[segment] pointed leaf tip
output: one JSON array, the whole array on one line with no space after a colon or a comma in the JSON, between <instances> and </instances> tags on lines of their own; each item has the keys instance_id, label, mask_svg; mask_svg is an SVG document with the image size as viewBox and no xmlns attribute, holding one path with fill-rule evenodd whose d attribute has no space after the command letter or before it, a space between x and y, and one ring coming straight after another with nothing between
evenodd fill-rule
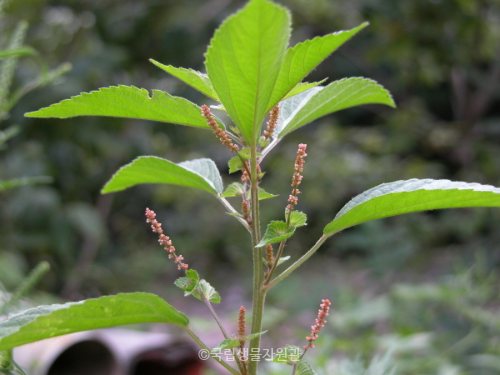
<instances>
[{"instance_id":1,"label":"pointed leaf tip","mask_svg":"<svg viewBox=\"0 0 500 375\"><path fill-rule=\"evenodd\" d=\"M417 179L411 179L382 184L366 191L354 198L343 207L336 216L324 229L324 234L330 235L347 228L372 220L408 213L428 210L454 208L475 207L500 207L500 188L476 183L456 182L447 180Z\"/></svg>"},{"instance_id":2,"label":"pointed leaf tip","mask_svg":"<svg viewBox=\"0 0 500 375\"><path fill-rule=\"evenodd\" d=\"M264 0L252 0L243 9L226 19L215 33L206 54L206 66L209 77L217 94L225 108L244 138L250 145L255 144L260 133L262 121L267 114L269 101L283 61L291 30L289 12L281 6L272 2Z\"/></svg>"},{"instance_id":3,"label":"pointed leaf tip","mask_svg":"<svg viewBox=\"0 0 500 375\"><path fill-rule=\"evenodd\" d=\"M26 113L25 117L52 118L59 118L63 119L81 116L102 116L151 120L210 129L201 114L201 108L186 99L174 96L159 90L154 90L151 97L147 90L131 86L118 85L104 88L79 95L33 112Z\"/></svg>"}]
</instances>

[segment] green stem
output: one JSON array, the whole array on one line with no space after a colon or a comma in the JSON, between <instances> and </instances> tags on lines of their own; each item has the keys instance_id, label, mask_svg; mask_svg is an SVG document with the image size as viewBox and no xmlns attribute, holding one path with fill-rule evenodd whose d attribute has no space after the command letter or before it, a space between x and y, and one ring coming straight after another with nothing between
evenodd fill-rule
<instances>
[{"instance_id":1,"label":"green stem","mask_svg":"<svg viewBox=\"0 0 500 375\"><path fill-rule=\"evenodd\" d=\"M261 240L259 202L258 193L257 158L256 145L251 145L251 188L252 232L253 264L253 296L252 319L251 334L257 333L262 331L262 320L264 308L265 294L263 287L264 273L262 259L262 247L256 247ZM260 350L260 335L250 341L249 347L250 353ZM249 375L257 375L258 361L249 361Z\"/></svg>"},{"instance_id":2,"label":"green stem","mask_svg":"<svg viewBox=\"0 0 500 375\"><path fill-rule=\"evenodd\" d=\"M265 291L267 291L288 276L297 268L301 265L315 253L318 249L330 235L326 235L324 234L316 243L313 247L309 250L300 258L284 271L274 279L267 285L265 287Z\"/></svg>"},{"instance_id":3,"label":"green stem","mask_svg":"<svg viewBox=\"0 0 500 375\"><path fill-rule=\"evenodd\" d=\"M216 356L212 355L210 348L204 344L198 336L188 327L183 327L193 340L203 349L207 351L214 360L215 360L230 372L235 375L240 375L240 373L235 369L228 365L227 363L220 359Z\"/></svg>"}]
</instances>

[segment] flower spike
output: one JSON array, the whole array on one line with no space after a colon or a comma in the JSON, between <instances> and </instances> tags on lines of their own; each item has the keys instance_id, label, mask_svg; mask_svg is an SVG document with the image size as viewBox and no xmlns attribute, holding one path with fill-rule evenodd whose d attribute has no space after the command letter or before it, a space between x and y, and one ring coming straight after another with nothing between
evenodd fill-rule
<instances>
[{"instance_id":1,"label":"flower spike","mask_svg":"<svg viewBox=\"0 0 500 375\"><path fill-rule=\"evenodd\" d=\"M301 193L298 187L301 182L303 177L301 174L303 171L304 159L307 155L305 151L306 151L307 145L305 144L299 144L297 152L297 156L295 161L294 172L291 185L293 189L292 188L292 193L289 197L288 201L289 203L286 208L286 214L290 214L294 207L298 203L298 199L297 195Z\"/></svg>"},{"instance_id":2,"label":"flower spike","mask_svg":"<svg viewBox=\"0 0 500 375\"><path fill-rule=\"evenodd\" d=\"M207 123L212 130L214 134L218 137L222 144L224 144L231 152L235 152L239 151L238 145L234 144L228 136L226 131L220 128L220 126L214 118L211 113L210 108L206 105L202 105L202 116L207 119Z\"/></svg>"},{"instance_id":3,"label":"flower spike","mask_svg":"<svg viewBox=\"0 0 500 375\"><path fill-rule=\"evenodd\" d=\"M312 328L311 335L305 339L310 343L304 346L304 349L314 348L313 342L318 338L318 334L323 327L326 322L325 318L328 314L331 303L328 299L324 299L320 305L321 309L318 312L318 316L315 322L316 324Z\"/></svg>"},{"instance_id":4,"label":"flower spike","mask_svg":"<svg viewBox=\"0 0 500 375\"><path fill-rule=\"evenodd\" d=\"M169 259L175 259L174 262L176 263L179 270L188 270L188 264L182 262L184 259L182 255L177 255L175 247L172 244L172 242L169 237L164 234L160 223L156 220L156 216L155 212L147 208L145 214L147 218L146 222L150 223L153 232L159 234L159 237L158 241L164 248L169 254Z\"/></svg>"}]
</instances>

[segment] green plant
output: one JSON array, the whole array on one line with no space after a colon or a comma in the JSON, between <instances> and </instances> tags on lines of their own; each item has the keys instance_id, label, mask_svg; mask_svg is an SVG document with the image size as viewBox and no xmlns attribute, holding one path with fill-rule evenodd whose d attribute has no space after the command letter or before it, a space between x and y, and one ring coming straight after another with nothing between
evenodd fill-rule
<instances>
[{"instance_id":1,"label":"green plant","mask_svg":"<svg viewBox=\"0 0 500 375\"><path fill-rule=\"evenodd\" d=\"M234 182L224 189L222 179L213 160L199 159L177 163L151 156L144 156L121 168L103 188L103 193L117 192L138 184L151 183L173 184L203 190L213 195L250 234L253 263L253 300L251 329L247 335L244 307L240 309L238 334L232 337L227 333L210 304L220 302L220 297L213 287L186 263L165 234L153 211L146 209L147 219L169 256L186 275L175 282L186 294L206 302L225 338L216 348L208 348L191 329L188 318L158 296L147 293L128 293L60 305L40 306L17 315L0 324L0 350L71 332L127 324L153 322L173 324L183 329L212 357L233 374L257 374L260 354L260 336L265 333L262 322L266 294L314 254L327 239L345 229L375 219L424 210L465 207L500 206L500 189L485 185L444 180L414 179L382 184L359 195L346 204L332 221L325 226L323 234L309 250L282 272L278 267L290 258L284 255L285 244L298 228L306 225L306 214L294 209L297 203L307 146L300 143L295 162L292 185L283 220L272 221L262 236L260 218L260 200L276 197L262 189L263 173L261 163L274 147L289 133L323 116L339 110L365 104L382 104L394 107L393 99L385 89L372 80L361 78L342 79L321 87L322 82L301 82L317 65L367 25L363 24L353 29L312 39L288 48L290 33L290 15L286 9L268 0L251 0L244 9L227 19L215 33L206 55L207 74L152 62L163 70L180 79L218 103L211 108L227 113L235 125L226 127L207 105L200 106L156 89L151 97L146 90L127 86L110 87L83 94L31 113L27 117L65 118L88 115L138 118L180 124L202 129L211 129L220 140L236 156L229 160L230 173L242 171L241 183ZM313 344L328 312L329 300L323 300L317 321L303 347L287 346L271 360L292 366L292 374L314 374L312 367L302 358ZM227 349L235 355L237 369L216 354ZM241 198L241 211L236 210L227 198ZM270 112L266 129L261 125ZM383 372L393 371L385 363Z\"/></svg>"}]
</instances>

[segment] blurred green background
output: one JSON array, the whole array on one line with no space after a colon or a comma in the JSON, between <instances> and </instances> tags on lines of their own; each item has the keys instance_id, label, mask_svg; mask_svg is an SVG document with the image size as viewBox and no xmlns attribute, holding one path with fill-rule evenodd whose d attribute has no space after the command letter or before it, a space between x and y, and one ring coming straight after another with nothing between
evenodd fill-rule
<instances>
[{"instance_id":1,"label":"blurred green background","mask_svg":"<svg viewBox=\"0 0 500 375\"><path fill-rule=\"evenodd\" d=\"M2 131L17 123L22 131L0 151L0 179L45 175L54 178L51 184L26 186L0 193L0 281L10 290L42 259L51 263L51 272L41 281L39 300L86 298L125 291L152 291L174 301L182 297L171 284L179 276L145 223L143 212L146 206L156 211L166 231L186 260L215 286L223 296L222 312L235 313L242 302L250 307L249 235L208 195L171 186L141 186L120 193L102 196L98 191L118 168L140 155L157 155L176 162L207 156L217 161L226 185L240 177L227 174L228 153L208 131L145 121L92 117L63 120L23 118L23 114L90 90L121 84L163 90L205 105L211 101L148 62L149 58L176 66L203 70L203 55L213 32L223 19L246 3L233 0L58 0L20 0L8 2L0 27L2 47L21 19L30 23L25 42L39 53L19 59L12 86L13 91L31 81L41 71L69 62L74 68L51 85L31 91L18 102L0 124ZM453 179L500 186L500 0L281 0L292 11L294 31L291 43L370 22L370 26L341 48L308 77L308 81L356 76L372 77L391 91L399 107L394 110L378 106L350 109L319 120L290 134L269 156L262 167L267 173L262 187L280 197L264 202L263 224L280 216L286 204L297 144L309 144L298 209L308 213L308 226L299 230L285 250L294 258L310 247L336 213L351 197L380 183L411 178ZM500 209L466 209L420 213L372 222L349 230L328 241L309 263L269 294L269 324L281 333L268 338L269 345L280 346L305 336L322 298L331 298L334 306L328 332L316 353L323 372L328 374L338 359L360 355L361 361L392 347L399 374L499 374L500 366L499 274ZM177 305L197 311L196 301L180 300ZM286 311L299 322L294 329L285 324Z\"/></svg>"}]
</instances>

